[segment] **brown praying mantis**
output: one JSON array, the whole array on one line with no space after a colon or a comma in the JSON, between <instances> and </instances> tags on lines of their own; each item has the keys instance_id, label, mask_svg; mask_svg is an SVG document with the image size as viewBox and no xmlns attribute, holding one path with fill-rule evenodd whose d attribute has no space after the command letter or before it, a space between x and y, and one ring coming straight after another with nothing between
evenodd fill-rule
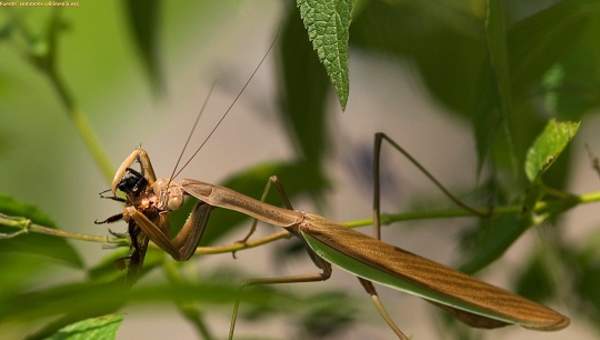
<instances>
[{"instance_id":1,"label":"brown praying mantis","mask_svg":"<svg viewBox=\"0 0 600 340\"><path fill-rule=\"evenodd\" d=\"M133 251L129 264L134 270L141 265L149 239L178 261L186 261L193 255L207 225L212 209L221 208L239 212L253 218L250 230L242 242L246 242L254 232L259 221L283 228L303 242L310 258L320 271L313 274L247 280L242 286L323 281L328 279L332 272L332 264L356 276L372 300L378 312L399 339L409 339L396 324L383 306L373 282L423 298L450 312L458 319L473 327L494 328L514 324L530 329L549 331L562 329L570 323L568 318L545 306L479 280L440 264L381 241L379 179L380 150L384 140L403 154L457 204L478 214L484 214L459 201L434 177L397 143L383 133L375 133L373 173L374 177L373 222L376 232L374 237L352 230L316 214L294 210L277 175L269 177L260 201L222 186L191 179L175 179L197 154L227 115L267 56L267 52L218 122L185 164L178 169L179 162L189 142L210 94L206 99L169 178L157 178L147 152L140 147L136 148L121 164L115 174L110 189L114 196L120 189L128 198L110 197L126 203L123 212L98 223L112 222L122 219L128 222ZM168 219L170 213L180 208L187 196L198 200L185 223L174 237L169 236ZM264 202L273 185L286 206L279 207ZM229 337L233 338L239 303L239 298L233 309ZM136 161L141 166L139 172L131 168Z\"/></svg>"}]
</instances>

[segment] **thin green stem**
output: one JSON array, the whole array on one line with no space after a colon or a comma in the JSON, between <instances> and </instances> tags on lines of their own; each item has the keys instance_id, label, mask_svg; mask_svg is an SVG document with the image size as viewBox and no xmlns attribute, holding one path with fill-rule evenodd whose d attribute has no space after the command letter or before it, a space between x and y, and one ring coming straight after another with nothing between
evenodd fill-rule
<instances>
[{"instance_id":1,"label":"thin green stem","mask_svg":"<svg viewBox=\"0 0 600 340\"><path fill-rule=\"evenodd\" d=\"M68 115L78 132L93 159L94 159L104 178L110 183L114 172L111 162L107 154L102 147L88 120L86 115L79 110L73 97L62 79L55 70L48 70L46 73L50 82L56 91L62 103L65 107Z\"/></svg>"},{"instance_id":2,"label":"thin green stem","mask_svg":"<svg viewBox=\"0 0 600 340\"><path fill-rule=\"evenodd\" d=\"M108 236L94 235L74 232L70 232L65 230L53 228L48 227L35 224L31 224L29 228L28 232L35 233L43 234L52 236L71 239L90 242L94 242L112 244L122 244L123 242L118 239L112 238Z\"/></svg>"},{"instance_id":3,"label":"thin green stem","mask_svg":"<svg viewBox=\"0 0 600 340\"><path fill-rule=\"evenodd\" d=\"M90 154L95 161L103 176L110 183L114 172L109 158L99 142L86 116L80 111L75 99L62 78L57 69L56 60L56 55L58 35L61 28L60 15L60 11L54 11L48 24L46 40L44 42L47 46L47 50L41 54L33 45L39 44L29 31L25 24L18 15L14 14L12 18L19 33L20 33L26 43L22 46L12 39L16 49L26 57L34 67L47 77L51 85L56 92L61 102L65 108L68 116L73 123Z\"/></svg>"},{"instance_id":4,"label":"thin green stem","mask_svg":"<svg viewBox=\"0 0 600 340\"><path fill-rule=\"evenodd\" d=\"M540 182L541 187L547 194L551 195L560 199L565 199L573 197L570 193L559 190L546 185L547 184L541 183Z\"/></svg>"},{"instance_id":5,"label":"thin green stem","mask_svg":"<svg viewBox=\"0 0 600 340\"><path fill-rule=\"evenodd\" d=\"M105 236L69 232L64 230L37 225L25 218L12 217L0 215L0 226L18 228L26 231L18 234L29 232L64 238L109 244L119 245L128 245L127 239L118 239ZM381 219L382 225L388 225L396 222L405 221L434 219L451 218L478 217L475 213L458 208L424 211L416 211L393 214L382 214ZM203 247L198 247L195 253L201 255L228 253L254 248L273 242L277 240L290 237L289 232L282 230L263 237L243 243L239 242L219 246ZM543 213L550 208L557 206L567 208L582 204L588 204L600 201L600 191L569 197L568 199L549 202L545 201L537 202L533 209L533 213ZM489 212L489 217L510 214L517 214L521 212L521 206L517 205L496 207ZM373 222L371 218L342 222L342 224L350 228L357 228L371 225ZM8 237L18 236L14 234L8 234Z\"/></svg>"},{"instance_id":6,"label":"thin green stem","mask_svg":"<svg viewBox=\"0 0 600 340\"><path fill-rule=\"evenodd\" d=\"M63 238L78 240L82 241L103 243L112 244L127 244L122 240L108 237L108 236L93 235L67 231L65 230L39 225L26 218L9 216L0 213L0 226L11 227L21 229L15 233L9 234L0 234L6 238L28 233L34 233Z\"/></svg>"},{"instance_id":7,"label":"thin green stem","mask_svg":"<svg viewBox=\"0 0 600 340\"><path fill-rule=\"evenodd\" d=\"M582 204L586 204L600 201L600 192L591 192L589 193L584 194L577 196L576 196L579 203Z\"/></svg>"}]
</instances>

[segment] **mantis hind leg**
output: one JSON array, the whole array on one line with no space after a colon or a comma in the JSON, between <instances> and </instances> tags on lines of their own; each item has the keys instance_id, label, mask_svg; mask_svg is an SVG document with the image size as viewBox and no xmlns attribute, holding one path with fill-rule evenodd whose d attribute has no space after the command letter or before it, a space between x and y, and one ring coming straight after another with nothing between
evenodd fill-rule
<instances>
[{"instance_id":1,"label":"mantis hind leg","mask_svg":"<svg viewBox=\"0 0 600 340\"><path fill-rule=\"evenodd\" d=\"M381 240L381 220L380 197L380 176L381 148L383 141L387 141L392 147L402 154L442 191L449 199L462 208L479 216L485 216L486 213L471 207L452 194L452 193L409 153L392 139L382 132L377 132L374 137L373 177L374 181L373 196L373 221L375 238ZM385 309L373 284L367 280L359 278L360 283L370 296L379 313L399 339L409 339L399 328Z\"/></svg>"},{"instance_id":2,"label":"mantis hind leg","mask_svg":"<svg viewBox=\"0 0 600 340\"><path fill-rule=\"evenodd\" d=\"M434 176L419 162L407 151L383 132L377 132L374 137L373 177L374 181L373 198L373 224L375 228L375 236L377 239L381 239L381 226L380 217L381 213L380 208L380 170L381 148L383 141L388 142L392 147L403 155L415 166L441 191L454 203L465 210L471 212L477 216L484 217L488 216L489 212L480 210L472 207L467 204L454 195Z\"/></svg>"},{"instance_id":3,"label":"mantis hind leg","mask_svg":"<svg viewBox=\"0 0 600 340\"><path fill-rule=\"evenodd\" d=\"M282 184L277 176L273 174L268 180L266 184L260 199L261 202L265 202L267 198L272 186L274 185L278 193L284 204L287 209L293 210L291 202L284 189ZM246 236L238 242L245 244L248 240L254 233L256 229L258 221L257 219L253 219L250 229Z\"/></svg>"},{"instance_id":4,"label":"mantis hind leg","mask_svg":"<svg viewBox=\"0 0 600 340\"><path fill-rule=\"evenodd\" d=\"M253 285L268 284L300 283L324 281L330 278L332 271L331 265L320 258L307 246L307 250L312 260L317 267L321 269L321 273L270 278L263 278L251 279L243 283L240 288L238 297L233 308L228 339L232 340L234 333L240 302L240 296L244 289Z\"/></svg>"},{"instance_id":5,"label":"mantis hind leg","mask_svg":"<svg viewBox=\"0 0 600 340\"><path fill-rule=\"evenodd\" d=\"M371 297L373 303L381 316L392 330L396 334L399 339L403 340L407 340L410 338L404 334L396 324L386 310L383 305L376 290L371 281L359 278L360 283L366 291Z\"/></svg>"}]
</instances>

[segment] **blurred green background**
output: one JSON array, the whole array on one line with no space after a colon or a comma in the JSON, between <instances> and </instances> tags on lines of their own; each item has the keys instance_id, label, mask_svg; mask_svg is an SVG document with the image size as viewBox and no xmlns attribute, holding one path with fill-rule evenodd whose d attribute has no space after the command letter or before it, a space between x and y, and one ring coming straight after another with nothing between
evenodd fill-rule
<instances>
[{"instance_id":1,"label":"blurred green background","mask_svg":"<svg viewBox=\"0 0 600 340\"><path fill-rule=\"evenodd\" d=\"M406 222L385 230L386 241L455 267L550 305L572 317L572 327L558 333L535 333L514 327L491 331L472 331L438 314L422 301L382 288L382 294L397 322L417 339L540 338L596 338L600 327L600 253L595 205L552 210L543 225L527 230L534 222L526 210L541 199L552 201L541 183L529 183L523 170L527 151L550 118L583 122L579 134L543 177L544 185L562 192L587 193L598 187L598 179L584 148L600 154L596 115L600 101L600 7L597 1L496 1L471 0L401 1L354 1L349 44L350 96L343 113L327 75L311 45L293 1L81 1L79 8L0 8L0 204L2 211L75 232L106 236L108 230L91 222L118 212L120 207L97 197L109 184L81 138L70 113L82 112L114 168L139 143L148 150L159 175L168 175L196 113L214 80L217 87L191 146L205 136L238 91L279 30L276 47L230 115L183 176L225 184L257 198L269 175L279 174L297 206L343 221L370 217L372 135L382 130L408 149L459 196L478 206L522 205L524 213L499 218ZM0 241L0 338L39 337L68 311L69 284L97 282L120 275L113 262L123 251L102 249L101 244L58 240L36 234ZM336 273L330 283L279 289L273 293L299 295L293 302L249 302L238 332L240 337L361 339L366 337L391 338L391 333L367 304L359 286L348 274ZM210 291L189 290L200 293L187 311L164 301L149 308L127 307L118 338L175 338L224 337L231 298L203 304ZM237 262L227 255L197 258L173 271L188 281L214 280L313 271L297 243L284 241L240 254ZM450 202L407 162L390 150L384 150L384 207L387 212L453 207ZM217 211L205 243L219 244L240 239L246 231L242 216ZM65 106L39 59L52 45L49 32L56 32L55 70L75 102ZM170 262L153 253L141 285L169 281ZM35 301L48 309L32 317L25 312L38 305L8 306L15 301ZM490 11L503 18L497 32L488 27ZM85 302L89 287L73 293ZM260 233L273 231L261 225Z\"/></svg>"}]
</instances>

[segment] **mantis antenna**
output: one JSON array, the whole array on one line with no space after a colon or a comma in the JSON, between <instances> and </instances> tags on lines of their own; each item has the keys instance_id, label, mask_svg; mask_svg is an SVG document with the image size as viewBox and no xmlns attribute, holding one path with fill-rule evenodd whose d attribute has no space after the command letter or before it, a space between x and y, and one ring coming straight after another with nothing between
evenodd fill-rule
<instances>
[{"instance_id":1,"label":"mantis antenna","mask_svg":"<svg viewBox=\"0 0 600 340\"><path fill-rule=\"evenodd\" d=\"M262 57L252 72L250 76L244 84L236 96L230 104L212 129L199 146L193 153L191 156L174 175L171 176L171 180L172 179L178 176L189 164L208 141L214 133L230 112L233 107L237 102L248 86L251 81L266 59L270 52L273 48L277 40L279 35L279 31L278 30L267 51Z\"/></svg>"},{"instance_id":2,"label":"mantis antenna","mask_svg":"<svg viewBox=\"0 0 600 340\"><path fill-rule=\"evenodd\" d=\"M168 185L171 182L179 165L183 155L190 141L192 136L194 133L200 118L204 111L214 89L216 82L213 82L209 91L205 98L201 108L196 117L193 125L188 135L184 145L181 151L178 156L176 163L169 178Z\"/></svg>"}]
</instances>

